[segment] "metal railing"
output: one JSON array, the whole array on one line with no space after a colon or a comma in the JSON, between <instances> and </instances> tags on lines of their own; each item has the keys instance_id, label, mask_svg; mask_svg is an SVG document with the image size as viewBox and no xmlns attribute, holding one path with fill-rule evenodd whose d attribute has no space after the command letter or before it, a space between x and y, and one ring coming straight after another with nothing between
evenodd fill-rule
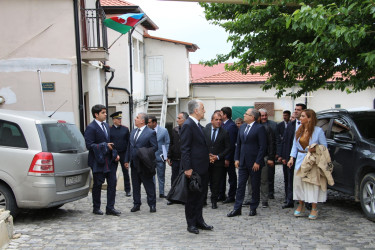
<instances>
[{"instance_id":1,"label":"metal railing","mask_svg":"<svg viewBox=\"0 0 375 250\"><path fill-rule=\"evenodd\" d=\"M97 49L108 51L107 30L103 23L106 17L103 9L81 9L81 20L82 42L82 49L91 50L99 50Z\"/></svg>"}]
</instances>

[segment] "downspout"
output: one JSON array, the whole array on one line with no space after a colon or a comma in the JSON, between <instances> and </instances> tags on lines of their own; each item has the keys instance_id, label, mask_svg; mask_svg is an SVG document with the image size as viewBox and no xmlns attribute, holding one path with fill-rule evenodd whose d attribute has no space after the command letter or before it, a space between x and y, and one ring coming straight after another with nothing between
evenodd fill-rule
<instances>
[{"instance_id":1,"label":"downspout","mask_svg":"<svg viewBox=\"0 0 375 250\"><path fill-rule=\"evenodd\" d=\"M130 96L131 96L129 91L125 88L113 87L108 87L108 89L121 90L125 91L128 95L129 96L129 100L130 100ZM133 127L132 126L132 120L133 120L131 116L130 118L130 115L129 116L129 128ZM129 114L130 114L131 110L130 106L130 102L129 104Z\"/></svg>"},{"instance_id":2,"label":"downspout","mask_svg":"<svg viewBox=\"0 0 375 250\"><path fill-rule=\"evenodd\" d=\"M106 121L108 124L108 87L112 80L113 80L114 76L115 69L112 68L108 66L104 66L105 72L111 72L111 76L107 83L106 82L105 89L105 103L107 115Z\"/></svg>"},{"instance_id":3,"label":"downspout","mask_svg":"<svg viewBox=\"0 0 375 250\"><path fill-rule=\"evenodd\" d=\"M133 33L135 29L135 25L128 34L129 53L129 57L130 73L130 89L129 104L130 110L129 108L129 113L130 121L132 121L133 117L133 73L132 50L132 33ZM130 130L134 129L131 126L130 125Z\"/></svg>"},{"instance_id":4,"label":"downspout","mask_svg":"<svg viewBox=\"0 0 375 250\"><path fill-rule=\"evenodd\" d=\"M79 119L80 129L81 133L84 133L84 113L83 106L84 108L83 97L83 92L82 75L81 54L80 38L79 25L79 19L78 2L77 0L73 0L74 14L75 35L76 52L77 64L78 89L79 115Z\"/></svg>"}]
</instances>

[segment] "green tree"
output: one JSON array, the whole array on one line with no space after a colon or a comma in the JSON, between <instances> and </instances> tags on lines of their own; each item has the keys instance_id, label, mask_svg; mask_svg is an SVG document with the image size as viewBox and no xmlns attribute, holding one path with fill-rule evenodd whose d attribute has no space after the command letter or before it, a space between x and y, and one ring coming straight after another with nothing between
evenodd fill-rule
<instances>
[{"instance_id":1,"label":"green tree","mask_svg":"<svg viewBox=\"0 0 375 250\"><path fill-rule=\"evenodd\" d=\"M205 9L206 19L217 25L222 26L229 34L228 41L232 42L232 50L227 54L220 54L214 59L202 63L209 65L225 62L232 58L237 60L234 64L225 66L229 70L237 70L244 74L251 73L269 74L269 78L263 86L263 90L275 88L279 97L285 95L297 97L320 88L333 89L350 92L358 92L375 86L375 4L374 0L361 1L355 0L334 0L312 1L306 3L294 1L280 1L276 5L274 1L260 0L245 0L250 4L246 5L200 3ZM287 93L286 89L297 85L301 87L294 93ZM259 61L267 61L264 65L255 67L250 64ZM334 77L335 72L341 72L340 77Z\"/></svg>"}]
</instances>

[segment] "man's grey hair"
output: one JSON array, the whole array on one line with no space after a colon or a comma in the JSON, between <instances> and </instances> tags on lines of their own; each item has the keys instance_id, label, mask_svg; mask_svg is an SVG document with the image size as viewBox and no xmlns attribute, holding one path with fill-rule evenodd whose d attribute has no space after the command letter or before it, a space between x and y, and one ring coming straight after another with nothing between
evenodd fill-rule
<instances>
[{"instance_id":1,"label":"man's grey hair","mask_svg":"<svg viewBox=\"0 0 375 250\"><path fill-rule=\"evenodd\" d=\"M180 114L182 114L184 119L186 120L187 118L188 120L189 114L186 112L180 112Z\"/></svg>"},{"instance_id":2,"label":"man's grey hair","mask_svg":"<svg viewBox=\"0 0 375 250\"><path fill-rule=\"evenodd\" d=\"M141 117L144 121L144 124L148 124L148 121L149 119L147 114L143 112L137 114L140 115L140 119Z\"/></svg>"},{"instance_id":3,"label":"man's grey hair","mask_svg":"<svg viewBox=\"0 0 375 250\"><path fill-rule=\"evenodd\" d=\"M193 99L195 100L190 100L188 103L188 112L189 114L193 114L195 109L198 109L199 107L199 103L201 103L203 102L197 99Z\"/></svg>"},{"instance_id":4,"label":"man's grey hair","mask_svg":"<svg viewBox=\"0 0 375 250\"><path fill-rule=\"evenodd\" d=\"M251 113L253 116L256 122L258 120L260 116L260 112L256 109L252 109L251 112Z\"/></svg>"},{"instance_id":5,"label":"man's grey hair","mask_svg":"<svg viewBox=\"0 0 375 250\"><path fill-rule=\"evenodd\" d=\"M257 111L262 112L263 112L267 114L268 114L267 109L263 108L262 108Z\"/></svg>"}]
</instances>

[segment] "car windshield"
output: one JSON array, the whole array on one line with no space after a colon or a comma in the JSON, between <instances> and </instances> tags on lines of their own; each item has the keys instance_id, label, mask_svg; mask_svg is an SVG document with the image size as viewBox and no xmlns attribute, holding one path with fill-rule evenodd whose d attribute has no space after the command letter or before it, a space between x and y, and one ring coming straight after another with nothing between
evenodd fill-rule
<instances>
[{"instance_id":1,"label":"car windshield","mask_svg":"<svg viewBox=\"0 0 375 250\"><path fill-rule=\"evenodd\" d=\"M369 139L370 140L375 141L375 131L374 127L375 121L375 112L367 113L355 113L351 114L352 117L360 133L365 139Z\"/></svg>"},{"instance_id":2,"label":"car windshield","mask_svg":"<svg viewBox=\"0 0 375 250\"><path fill-rule=\"evenodd\" d=\"M42 132L42 137L41 135L43 151L57 153L80 153L86 151L85 142L83 136L74 124L62 123L57 123L53 124L46 124L38 125L39 131Z\"/></svg>"}]
</instances>

